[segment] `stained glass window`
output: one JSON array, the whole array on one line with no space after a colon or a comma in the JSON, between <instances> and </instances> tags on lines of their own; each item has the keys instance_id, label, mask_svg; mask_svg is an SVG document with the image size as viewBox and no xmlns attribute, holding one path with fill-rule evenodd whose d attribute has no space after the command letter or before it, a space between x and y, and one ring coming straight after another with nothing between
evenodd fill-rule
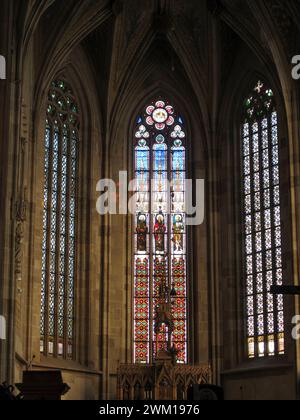
<instances>
[{"instance_id":1,"label":"stained glass window","mask_svg":"<svg viewBox=\"0 0 300 420\"><path fill-rule=\"evenodd\" d=\"M176 354L177 362L182 364L187 363L187 289L186 266L186 228L185 221L186 135L183 118L176 113L172 105L166 101L158 100L147 107L143 115L138 118L135 133L135 163L136 197L134 275L134 363L152 363L161 351L172 351Z\"/></svg>"},{"instance_id":2,"label":"stained glass window","mask_svg":"<svg viewBox=\"0 0 300 420\"><path fill-rule=\"evenodd\" d=\"M40 347L43 354L58 357L73 358L74 308L75 251L75 238L77 157L79 133L79 110L71 88L64 80L55 80L52 84L48 94L48 98L45 133L44 188L43 233L42 256L41 301L41 319L40 326L41 336Z\"/></svg>"},{"instance_id":3,"label":"stained glass window","mask_svg":"<svg viewBox=\"0 0 300 420\"><path fill-rule=\"evenodd\" d=\"M266 86L264 82L259 81L245 102L242 128L243 184L244 246L245 264L246 294L247 334L247 350L249 358L264 357L284 354L285 349L283 296L274 296L270 294L271 285L282 285L282 243L279 156L278 118L273 91Z\"/></svg>"}]
</instances>

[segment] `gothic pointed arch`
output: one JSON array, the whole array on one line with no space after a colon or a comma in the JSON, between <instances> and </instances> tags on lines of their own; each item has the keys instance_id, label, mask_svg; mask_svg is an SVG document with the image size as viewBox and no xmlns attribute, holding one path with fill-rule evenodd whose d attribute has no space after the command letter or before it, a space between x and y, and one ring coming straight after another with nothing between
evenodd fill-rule
<instances>
[{"instance_id":1,"label":"gothic pointed arch","mask_svg":"<svg viewBox=\"0 0 300 420\"><path fill-rule=\"evenodd\" d=\"M177 362L185 364L188 360L187 345L188 338L187 299L187 238L185 192L186 166L186 134L183 118L168 101L161 99L151 102L137 119L134 135L135 139L134 164L137 194L135 212L134 279L134 362L139 363L152 363L160 352L175 351Z\"/></svg>"},{"instance_id":2,"label":"gothic pointed arch","mask_svg":"<svg viewBox=\"0 0 300 420\"><path fill-rule=\"evenodd\" d=\"M52 355L56 357L73 358L74 336L75 249L76 216L77 196L78 143L80 136L80 111L73 90L65 79L56 79L52 83L48 93L48 98L45 135L44 190L43 236L42 253L41 302L41 352L45 355Z\"/></svg>"},{"instance_id":3,"label":"gothic pointed arch","mask_svg":"<svg viewBox=\"0 0 300 420\"><path fill-rule=\"evenodd\" d=\"M98 352L87 348L87 344L93 340L94 335L99 333L102 315L99 301L92 298L99 288L99 278L91 275L90 260L100 266L99 255L92 256L91 244L97 243L97 229L100 229L100 219L91 202L85 198L90 196L91 182L97 183L102 171L102 137L92 133L101 133L102 121L102 110L95 91L93 76L89 68L86 54L79 48L66 62L65 66L58 71L50 86L46 86L47 78L44 82L46 94L46 98L41 96L35 105L42 112L35 115L39 126L37 147L41 156L45 153L45 157L38 170L49 174L48 187L52 188L51 175L58 187L44 194L40 202L45 215L39 214L38 223L44 227L43 231L44 237L40 237L39 230L36 236L38 239L34 245L36 253L42 250L43 258L42 264L36 271L36 279L42 287L39 291L42 297L40 314L41 318L41 363L46 362L47 357L51 359L63 359L65 365L75 362L79 365L84 366L89 363L99 366ZM69 338L57 336L54 341L49 334L51 344L47 343L42 326L49 328L43 317L43 306L46 317L54 319L54 333L63 324L64 332L69 322ZM48 302L42 294L46 291L50 295L50 279L55 279L54 300L54 309L47 306ZM48 282L44 291L44 265L45 245L47 255L46 259ZM69 293L68 309L58 310L61 305L60 301L67 305L67 293ZM50 228L51 217L54 224L55 209L57 214L56 229ZM41 183L38 179L34 186L40 195ZM51 195L50 207L45 205L45 199ZM55 273L50 267L50 257L55 265ZM66 236L63 240L64 231L63 224L66 219ZM52 137L56 129L55 148ZM73 131L75 131L77 142L75 151L75 140ZM56 200L52 209L52 195ZM71 315L73 315L73 331L71 324ZM47 239L45 243L46 226L47 222ZM49 213L46 219L45 213L46 208ZM37 352L37 344L35 340L35 352ZM65 345L62 351L61 340ZM84 74L80 74L78 65ZM66 341L70 347L67 351ZM59 168L55 172L55 164ZM56 342L60 344L58 351ZM92 115L92 109L97 111ZM50 133L49 143L46 143ZM51 241L55 239L56 246ZM47 183L43 179L44 187ZM76 167L76 176L73 175ZM53 235L55 230L58 236ZM104 246L102 241L99 247ZM41 283L41 272L43 276ZM53 252L54 247L56 256Z\"/></svg>"},{"instance_id":4,"label":"gothic pointed arch","mask_svg":"<svg viewBox=\"0 0 300 420\"><path fill-rule=\"evenodd\" d=\"M283 285L281 204L280 183L280 154L278 128L278 116L276 102L273 91L265 82L258 81L252 91L247 97L243 104L241 137L242 137L243 187L243 215L244 255L245 297L247 328L247 354L249 358L272 356L284 354L285 346L283 297L270 295L271 285Z\"/></svg>"}]
</instances>

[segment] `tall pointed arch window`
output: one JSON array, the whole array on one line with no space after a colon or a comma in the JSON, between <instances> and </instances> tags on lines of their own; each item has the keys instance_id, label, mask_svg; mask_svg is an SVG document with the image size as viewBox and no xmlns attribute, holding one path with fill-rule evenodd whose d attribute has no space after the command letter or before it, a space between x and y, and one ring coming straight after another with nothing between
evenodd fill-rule
<instances>
[{"instance_id":1,"label":"tall pointed arch window","mask_svg":"<svg viewBox=\"0 0 300 420\"><path fill-rule=\"evenodd\" d=\"M134 278L134 363L152 363L161 351L173 351L179 364L187 363L187 271L186 249L187 239L186 235L185 192L186 166L186 135L183 118L176 113L172 105L165 101L158 100L149 105L142 116L138 118L134 134L135 140L135 173L137 194L134 229L135 235Z\"/></svg>"},{"instance_id":2,"label":"tall pointed arch window","mask_svg":"<svg viewBox=\"0 0 300 420\"><path fill-rule=\"evenodd\" d=\"M244 271L246 282L247 351L249 358L264 357L284 354L284 327L283 296L274 296L269 293L272 285L282 285L282 243L279 158L278 118L273 91L260 80L244 103L242 128L243 184L244 254L245 258Z\"/></svg>"},{"instance_id":3,"label":"tall pointed arch window","mask_svg":"<svg viewBox=\"0 0 300 420\"><path fill-rule=\"evenodd\" d=\"M44 191L43 234L42 257L41 300L40 344L41 352L45 355L66 358L74 358L74 291L75 269L75 242L76 202L77 159L80 123L78 106L71 87L63 80L54 80L48 94L48 98L45 133Z\"/></svg>"}]
</instances>

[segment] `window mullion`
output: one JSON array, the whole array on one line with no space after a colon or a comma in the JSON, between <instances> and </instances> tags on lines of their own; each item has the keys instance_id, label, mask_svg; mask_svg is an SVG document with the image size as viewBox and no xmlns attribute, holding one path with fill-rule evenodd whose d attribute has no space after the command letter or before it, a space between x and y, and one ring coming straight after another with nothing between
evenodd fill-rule
<instances>
[{"instance_id":1,"label":"window mullion","mask_svg":"<svg viewBox=\"0 0 300 420\"><path fill-rule=\"evenodd\" d=\"M265 170L263 162L263 149L262 140L263 142L262 125L260 120L259 125L258 133L259 137L259 160L260 172L261 194L261 222L262 220L261 229L262 251L262 292L263 304L264 326L264 334L263 338L264 346L264 352L263 356L266 356L266 354L268 343L267 336L268 338L268 313L267 294L266 285L267 273L266 269L267 263L266 237L265 212L265 205L264 201L265 193Z\"/></svg>"},{"instance_id":2,"label":"window mullion","mask_svg":"<svg viewBox=\"0 0 300 420\"><path fill-rule=\"evenodd\" d=\"M172 244L172 213L170 196L171 190L170 192L171 179L172 181L171 172L171 146L169 143L169 138L166 139L167 147L166 155L167 165L167 190L166 194L167 204L167 231L166 235L167 239L167 252L168 282L168 295L169 303L171 300L172 266L172 248L171 250ZM170 327L168 327L168 333L173 342L173 334L171 335L169 331Z\"/></svg>"},{"instance_id":3,"label":"window mullion","mask_svg":"<svg viewBox=\"0 0 300 420\"><path fill-rule=\"evenodd\" d=\"M54 346L54 357L58 357L60 355L59 348L60 337L59 334L59 313L60 291L60 278L61 274L60 269L60 246L61 206L61 194L62 166L62 141L63 131L61 126L59 126L58 131L58 155L57 178L57 192L56 215L56 250L55 261L56 265L55 276L55 321L54 323L55 327Z\"/></svg>"},{"instance_id":4,"label":"window mullion","mask_svg":"<svg viewBox=\"0 0 300 420\"><path fill-rule=\"evenodd\" d=\"M49 352L49 336L50 298L50 260L51 238L51 217L53 185L53 150L54 136L55 134L52 123L50 127L49 148L48 175L48 192L47 215L47 219L46 242L46 272L45 295L45 307L41 309L44 310L45 322L44 353L45 356L47 356Z\"/></svg>"},{"instance_id":5,"label":"window mullion","mask_svg":"<svg viewBox=\"0 0 300 420\"><path fill-rule=\"evenodd\" d=\"M259 353L258 344L258 335L259 337L258 328L258 321L257 300L258 296L257 285L257 278L258 274L257 266L258 266L257 262L256 243L255 245L256 232L255 215L257 211L256 206L256 192L254 186L254 178L255 174L254 165L254 158L255 154L254 147L254 137L253 124L251 124L249 128L250 148L250 182L252 207L251 220L252 229L251 233L252 239L252 246L253 268L253 299L254 327L254 348L255 356L257 357Z\"/></svg>"},{"instance_id":6,"label":"window mullion","mask_svg":"<svg viewBox=\"0 0 300 420\"><path fill-rule=\"evenodd\" d=\"M154 263L155 259L153 251L154 247L154 227L153 218L154 214L153 195L154 184L153 157L153 147L154 143L152 135L149 147L149 202L150 200L149 207L150 212L149 223L150 239L149 252L149 336L149 358L150 364L154 362L154 350L155 344L153 340L154 336L154 288L155 276Z\"/></svg>"},{"instance_id":7,"label":"window mullion","mask_svg":"<svg viewBox=\"0 0 300 420\"><path fill-rule=\"evenodd\" d=\"M276 285L276 271L277 273L276 264L276 246L275 217L274 212L275 208L274 195L275 186L273 173L275 167L273 161L273 146L274 148L272 137L272 122L271 118L268 119L269 127L269 148L270 170L270 202L272 234L272 274L273 284ZM274 334L275 354L279 354L279 349L278 340L279 336L278 329L278 314L276 301L276 297L274 295L273 300L273 304L274 326Z\"/></svg>"}]
</instances>

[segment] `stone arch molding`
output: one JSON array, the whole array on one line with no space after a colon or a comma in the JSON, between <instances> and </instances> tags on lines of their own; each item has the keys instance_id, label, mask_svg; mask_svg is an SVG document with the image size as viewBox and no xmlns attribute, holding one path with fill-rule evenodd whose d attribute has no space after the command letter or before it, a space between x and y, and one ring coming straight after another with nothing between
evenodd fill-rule
<instances>
[{"instance_id":1,"label":"stone arch molding","mask_svg":"<svg viewBox=\"0 0 300 420\"><path fill-rule=\"evenodd\" d=\"M189 33L183 18L187 6L177 5L172 1L144 2L139 13L133 10L139 10L137 6L129 8L130 16L126 15L126 8L123 1L117 0L111 2L107 0L98 0L91 5L83 2L74 10L67 5L59 9L66 18L63 25L58 26L51 31L49 45L45 52L46 59L41 71L44 76L51 72L54 63L62 61L87 35L100 26L109 18L115 16L114 53L111 80L111 84L114 85L114 81L119 80L116 90L130 70L132 64L137 63L137 57L142 57L147 51L157 33L163 33L176 49L181 60L191 77L197 75L197 78L193 77L193 83L198 80L200 90L204 91L205 81L203 77L203 66L199 65L199 54L197 54L194 42L190 42L188 47L181 44ZM19 12L26 16L23 30L24 34L24 52L37 30L38 26L46 12L56 3L52 0L44 0L40 2L34 1L28 10ZM233 18L235 1L232 6L223 1L224 5L215 17L225 20L240 36L242 24L246 30L243 39L251 47L261 51L260 57L264 58L257 37L247 22L239 17ZM264 23L272 22L272 18L268 17L265 10L259 9L250 1L246 3L256 12L257 20L264 19ZM204 57L200 57L200 62L205 63ZM38 82L37 93L41 90ZM53 78L54 74L49 74L49 79ZM280 40L276 45L281 45ZM124 41L124 31L126 36Z\"/></svg>"},{"instance_id":2,"label":"stone arch molding","mask_svg":"<svg viewBox=\"0 0 300 420\"><path fill-rule=\"evenodd\" d=\"M76 355L76 362L83 367L87 363L94 366L96 370L100 370L100 363L96 348L91 344L94 339L94 334L99 331L102 318L100 311L100 301L94 301L93 296L99 288L99 277L100 257L101 253L93 255L93 250L83 244L82 229L86 232L85 240L89 244L95 244L95 249L104 249L104 239L99 238L100 224L100 219L94 210L93 202L86 199L92 194L93 189L87 180L96 185L97 180L103 176L102 141L103 126L102 121L102 111L98 99L94 82L85 53L79 48L69 56L62 66L57 68L52 80L62 78L70 85L78 103L81 116L81 122L79 146L78 211L81 216L81 227L78 231L78 254L83 256L81 261L76 265L77 279L76 290L83 290L80 294L83 302L90 302L83 305L75 302L77 313L77 319L75 335ZM35 140L34 151L35 156L43 156L44 150L44 143L46 104L51 83L46 77L43 81L43 94L37 97L33 107L36 111L34 115L33 136ZM31 220L30 231L35 232L30 249L31 255L40 255L41 249L40 227L42 223L42 199L35 202L35 218ZM40 197L42 189L41 187L43 179L43 159L39 159L38 165L35 165L30 183L34 197ZM32 293L32 298L39 294L41 268L39 263L35 266L30 267L30 276L33 280L34 286ZM39 335L39 327L37 323L32 323L33 327L29 333L34 353L39 355L37 339ZM30 308L30 316L35 319L39 319L39 314L35 308ZM88 273L84 268L82 260L90 261ZM93 314L91 320L90 310Z\"/></svg>"},{"instance_id":3,"label":"stone arch molding","mask_svg":"<svg viewBox=\"0 0 300 420\"><path fill-rule=\"evenodd\" d=\"M65 2L63 8L58 9L65 18L62 25L59 18L50 33L46 43L41 68L38 75L35 87L35 98L39 95L42 90L44 80L48 80L48 85L54 77L57 71L56 63L64 63L77 46L92 32L112 16L112 13L109 0L96 0L91 6L91 2L81 2L77 9L71 8L72 4ZM32 20L30 34L27 38L27 48L28 48L38 30L46 11L56 2L51 1L39 14L36 18Z\"/></svg>"},{"instance_id":4,"label":"stone arch molding","mask_svg":"<svg viewBox=\"0 0 300 420\"><path fill-rule=\"evenodd\" d=\"M112 156L116 152L116 148L124 147L124 154L130 150L133 135L134 125L136 118L144 109L148 103L155 99L162 98L170 100L176 109L184 115L186 128L188 130L192 145L193 134L198 131L201 135L201 138L197 135L195 140L203 153L207 150L207 139L205 131L205 126L204 119L199 117L201 114L197 102L192 100L190 96L186 95L182 92L179 92L176 88L166 81L162 82L159 81L148 87L148 89L139 89L129 92L128 95L120 96L118 99L112 120L111 125L109 144ZM123 147L120 138L125 136L125 143ZM125 124L119 125L117 121L125 121Z\"/></svg>"},{"instance_id":5,"label":"stone arch molding","mask_svg":"<svg viewBox=\"0 0 300 420\"><path fill-rule=\"evenodd\" d=\"M275 76L266 68L261 67L254 69L254 68L243 72L238 75L236 72L233 72L233 77L229 82L226 88L223 99L220 105L220 110L219 114L218 127L223 127L232 128L232 125L239 126L243 102L255 85L259 80L264 81L267 85L271 87L275 94L277 105L284 108L285 107L283 95L280 86L280 82L279 78ZM227 147L227 143L223 141L223 148ZM228 115L230 115L231 119L228 119Z\"/></svg>"},{"instance_id":6,"label":"stone arch molding","mask_svg":"<svg viewBox=\"0 0 300 420\"><path fill-rule=\"evenodd\" d=\"M128 95L136 98L140 96L139 91L145 91L145 81L157 72L161 76L162 70L167 81L161 80L153 84L159 86L167 83L179 86L183 84L189 87L194 98L196 107L200 109L200 113L206 121L209 121L207 105L206 104L207 92L205 88L206 84L203 69L197 58L198 56L193 45L189 48L185 47L183 40L186 34L181 30L176 31L175 27L171 29L167 29L161 32L157 29L153 15L149 22L145 19L144 24L137 28L136 33L128 44L125 57L121 56L120 52L122 44L117 34L121 31L120 27L124 28L124 21L116 22L114 53L112 61L113 65L111 71L109 87L110 105L110 121L113 121L116 115L122 107L122 96L130 103L128 99ZM169 46L170 54L174 56L177 66L180 67L180 77L176 77L172 71L172 61L169 62L169 73L161 59L153 56L153 50L156 42L160 42L160 40L164 42ZM119 95L121 91L123 95Z\"/></svg>"},{"instance_id":7,"label":"stone arch molding","mask_svg":"<svg viewBox=\"0 0 300 420\"><path fill-rule=\"evenodd\" d=\"M54 76L50 78L45 76L41 81L41 90L44 95L36 95L34 102L34 107L37 111L35 115L36 123L36 128L40 121L40 117L45 111L47 100L47 94L53 80L60 77L64 78L71 85L78 102L82 115L82 119L83 129L88 132L93 126L92 121L97 121L96 125L99 132L102 132L103 120L103 115L101 107L96 91L95 81L91 71L87 57L82 48L77 48L75 52L71 54L65 62L59 64L53 68L51 74ZM101 142L98 143L101 147Z\"/></svg>"},{"instance_id":8,"label":"stone arch molding","mask_svg":"<svg viewBox=\"0 0 300 420\"><path fill-rule=\"evenodd\" d=\"M209 121L209 114L205 106L207 95L206 89L207 83L203 65L206 61L204 56L200 57L193 40L188 44L183 41L190 35L183 16L186 11L187 6L177 5L172 1L145 2L140 9L129 5L135 2L126 2L130 7L125 6L125 2L118 0L111 2L107 0L98 0L91 6L85 5L83 1L75 10L71 10L67 5L60 9L66 18L63 25L52 30L49 37L51 41L45 51L45 59L36 84L35 94L36 98L41 91L43 80L47 79L49 84L55 74L55 63L61 63L84 38L95 29L99 27L109 18L115 17L113 46L114 54L111 65L109 96L115 99L110 101L112 110L115 108L114 103L120 93L128 90L133 79L133 74L140 74L141 79L151 71L150 65L143 68L145 64L145 59L157 35L165 37L185 70L188 78L194 89L203 115L206 121ZM257 37L248 24L238 17L234 18L233 14L235 3L231 7L227 3L223 5L214 19L222 19L228 23L237 34L241 35L241 25L245 23L247 28L243 40L263 58ZM24 29L25 39L24 43L25 49L36 32L40 22L47 11L56 4L53 0L34 2L31 8L26 11L26 24ZM266 13L259 13L264 18L267 22ZM251 2L247 2L251 8Z\"/></svg>"}]
</instances>

